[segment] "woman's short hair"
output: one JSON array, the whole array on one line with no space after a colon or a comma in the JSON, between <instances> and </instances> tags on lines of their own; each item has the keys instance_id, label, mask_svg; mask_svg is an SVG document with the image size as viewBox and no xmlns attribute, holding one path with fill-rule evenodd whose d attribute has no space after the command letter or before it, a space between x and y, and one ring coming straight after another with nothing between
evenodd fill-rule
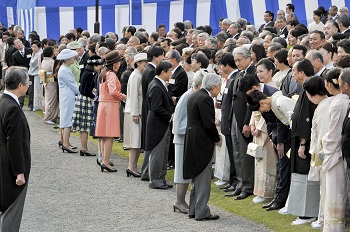
<instances>
[{"instance_id":1,"label":"woman's short hair","mask_svg":"<svg viewBox=\"0 0 350 232\"><path fill-rule=\"evenodd\" d=\"M308 92L311 96L320 95L318 96L323 96L328 94L328 92L325 87L325 85L323 79L319 76L312 76L305 81L303 85L303 89Z\"/></svg>"},{"instance_id":2,"label":"woman's short hair","mask_svg":"<svg viewBox=\"0 0 350 232\"><path fill-rule=\"evenodd\" d=\"M344 51L348 54L350 54L350 41L346 39L342 39L344 40L340 40L338 43L337 41L337 45L336 43L337 47L342 47Z\"/></svg>"},{"instance_id":3,"label":"woman's short hair","mask_svg":"<svg viewBox=\"0 0 350 232\"><path fill-rule=\"evenodd\" d=\"M262 59L258 62L256 66L258 66L263 65L268 71L273 70L273 72L274 72L276 68L275 67L274 63L268 58L264 58Z\"/></svg>"},{"instance_id":4,"label":"woman's short hair","mask_svg":"<svg viewBox=\"0 0 350 232\"><path fill-rule=\"evenodd\" d=\"M288 62L288 50L286 49L281 49L279 50L275 53L274 58L280 63L284 63L285 65L289 65Z\"/></svg>"},{"instance_id":5,"label":"woman's short hair","mask_svg":"<svg viewBox=\"0 0 350 232\"><path fill-rule=\"evenodd\" d=\"M54 53L53 52L53 48L51 47L47 47L43 49L43 57L51 57Z\"/></svg>"},{"instance_id":6,"label":"woman's short hair","mask_svg":"<svg viewBox=\"0 0 350 232\"><path fill-rule=\"evenodd\" d=\"M158 76L163 72L161 71L167 72L171 69L173 65L168 61L164 60L160 62L158 66L157 66L155 70L155 74Z\"/></svg>"},{"instance_id":7,"label":"woman's short hair","mask_svg":"<svg viewBox=\"0 0 350 232\"><path fill-rule=\"evenodd\" d=\"M208 67L209 63L209 59L204 55L199 53L194 53L191 58L196 60L199 63L201 63L201 68L205 68L204 69Z\"/></svg>"},{"instance_id":8,"label":"woman's short hair","mask_svg":"<svg viewBox=\"0 0 350 232\"><path fill-rule=\"evenodd\" d=\"M38 48L41 48L41 45L40 41L36 40L32 41L31 44L32 46L33 44L37 45Z\"/></svg>"}]
</instances>

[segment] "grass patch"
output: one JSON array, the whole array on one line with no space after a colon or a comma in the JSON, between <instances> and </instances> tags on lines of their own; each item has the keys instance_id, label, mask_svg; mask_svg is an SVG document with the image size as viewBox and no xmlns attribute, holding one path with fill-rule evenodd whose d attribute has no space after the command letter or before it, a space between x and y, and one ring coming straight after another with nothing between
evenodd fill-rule
<instances>
[{"instance_id":1,"label":"grass patch","mask_svg":"<svg viewBox=\"0 0 350 232\"><path fill-rule=\"evenodd\" d=\"M225 197L223 191L219 189L220 188L213 183L217 180L215 178L212 182L211 195L209 203L222 209L238 216L252 221L262 225L268 228L273 231L294 232L294 231L303 232L307 232L316 231L312 229L310 223L306 224L307 225L292 226L291 222L297 218L291 215L282 215L277 212L279 211L272 211L268 212L264 209L262 209L262 204L254 204L252 200L254 196L251 196L244 200L235 201L233 197ZM113 152L123 157L123 158L128 159L129 155L128 151L123 149L123 143L113 142ZM174 175L174 170L168 170L166 178L173 183ZM139 161L139 165L141 165L143 160L143 153L141 153ZM97 144L97 140L89 136L89 140L96 144ZM44 117L43 111L36 111L36 113L42 117ZM349 224L350 220L347 219L346 231L348 231L350 227ZM72 133L73 136L79 136L79 133Z\"/></svg>"}]
</instances>

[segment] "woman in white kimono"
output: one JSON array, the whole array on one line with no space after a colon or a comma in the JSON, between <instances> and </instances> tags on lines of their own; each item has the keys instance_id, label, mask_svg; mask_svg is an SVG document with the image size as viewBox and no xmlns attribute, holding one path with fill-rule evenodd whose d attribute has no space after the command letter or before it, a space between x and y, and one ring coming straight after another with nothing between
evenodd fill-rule
<instances>
[{"instance_id":1,"label":"woman in white kimono","mask_svg":"<svg viewBox=\"0 0 350 232\"><path fill-rule=\"evenodd\" d=\"M341 69L334 68L328 72L324 81L328 92L334 96L333 100L330 106L330 118L328 131L322 140L323 149L320 154L324 154L324 159L322 165L322 170L325 181L324 212L323 231L345 231L345 214L346 192L346 178L344 164L344 159L342 158L341 145L341 135L343 123L349 104L349 97L341 92L339 87L338 78L341 72Z\"/></svg>"},{"instance_id":2,"label":"woman in white kimono","mask_svg":"<svg viewBox=\"0 0 350 232\"><path fill-rule=\"evenodd\" d=\"M30 64L28 72L28 75L34 76L34 83L32 83L34 88L33 103L33 111L40 110L41 110L43 105L42 102L42 85L40 79L38 75L39 68L38 67L38 58L41 54L42 53L40 41L35 40L31 43L31 47L33 52L31 57Z\"/></svg>"},{"instance_id":3,"label":"woman in white kimono","mask_svg":"<svg viewBox=\"0 0 350 232\"><path fill-rule=\"evenodd\" d=\"M314 76L309 79L305 82L303 86L306 91L307 96L310 101L316 105L318 105L314 112L312 121L311 136L310 148L309 153L312 155L308 179L311 181L320 181L320 204L319 209L318 220L311 224L313 228L322 228L323 220L323 215L324 189L324 180L323 176L320 172L320 162L315 162L318 160L320 151L322 150L322 144L321 140L328 130L328 126L330 118L330 106L334 97L328 97L326 88L324 86L324 82L319 76Z\"/></svg>"}]
</instances>

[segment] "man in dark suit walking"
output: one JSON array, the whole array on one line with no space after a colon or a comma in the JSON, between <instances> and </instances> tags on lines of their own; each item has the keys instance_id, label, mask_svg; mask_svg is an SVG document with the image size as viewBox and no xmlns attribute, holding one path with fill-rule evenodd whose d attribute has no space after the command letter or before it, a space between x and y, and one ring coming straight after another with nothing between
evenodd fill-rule
<instances>
[{"instance_id":1,"label":"man in dark suit walking","mask_svg":"<svg viewBox=\"0 0 350 232\"><path fill-rule=\"evenodd\" d=\"M30 143L30 130L25 116L19 104L18 97L26 95L29 84L29 78L25 69L20 67L13 66L7 70L5 80L5 89L4 93L0 99L0 145L1 149L0 154L0 181L1 185L0 194L0 231L19 231L23 210L31 164Z\"/></svg>"},{"instance_id":2,"label":"man in dark suit walking","mask_svg":"<svg viewBox=\"0 0 350 232\"><path fill-rule=\"evenodd\" d=\"M169 125L172 119L172 115L174 111L174 107L170 96L167 89L166 83L172 74L171 72L172 64L167 61L161 61L155 70L156 77L150 82L146 95L149 111L147 117L147 121L145 125L146 129L145 152L144 160L149 160L149 162L143 162L142 169L142 177L149 176L149 187L152 189L167 189L173 187L173 186L166 183L165 177L167 170L168 152L170 140L170 134ZM147 170L148 175L145 174ZM149 168L145 167L146 164Z\"/></svg>"},{"instance_id":3,"label":"man in dark suit walking","mask_svg":"<svg viewBox=\"0 0 350 232\"><path fill-rule=\"evenodd\" d=\"M169 81L169 85L168 87L169 93L172 99L173 104L175 107L177 103L182 95L187 91L188 87L188 77L186 72L182 67L180 64L181 60L181 56L179 52L176 50L172 50L168 52L167 52L165 56L165 59L169 61L173 66L171 79L170 77ZM171 133L169 152L168 163L168 168L170 169L174 168L175 158L175 151L173 142L172 142L174 137ZM172 131L172 123L170 126L170 131Z\"/></svg>"},{"instance_id":4,"label":"man in dark suit walking","mask_svg":"<svg viewBox=\"0 0 350 232\"><path fill-rule=\"evenodd\" d=\"M192 179L192 187L190 196L189 211L189 218L194 218L199 221L206 220L215 220L219 219L219 215L212 215L209 208L208 204L210 193L212 171L211 167L215 143L219 143L220 139L215 123L215 110L212 97L216 97L221 89L221 81L219 76L215 74L209 73L204 76L202 83L202 89L193 94L189 99L187 105L187 125L185 141L185 148L183 168L184 179Z\"/></svg>"},{"instance_id":5,"label":"man in dark suit walking","mask_svg":"<svg viewBox=\"0 0 350 232\"><path fill-rule=\"evenodd\" d=\"M32 49L30 48L25 47L20 39L15 39L14 41L14 45L17 50L17 51L12 54L12 58L13 62L12 61L13 66L20 66L29 69L29 65L32 55ZM33 107L34 87L33 88L34 80L34 76L31 76L29 82L29 88L28 92L29 96L28 106L31 110ZM22 97L19 97L19 101L22 108L24 104L24 96L20 96Z\"/></svg>"}]
</instances>

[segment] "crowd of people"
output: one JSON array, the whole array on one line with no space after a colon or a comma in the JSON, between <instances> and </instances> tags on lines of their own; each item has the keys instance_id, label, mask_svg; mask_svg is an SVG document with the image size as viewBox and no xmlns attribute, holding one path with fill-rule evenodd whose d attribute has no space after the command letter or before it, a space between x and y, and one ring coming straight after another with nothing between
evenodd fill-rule
<instances>
[{"instance_id":1,"label":"crowd of people","mask_svg":"<svg viewBox=\"0 0 350 232\"><path fill-rule=\"evenodd\" d=\"M345 217L349 214L350 121L349 105L350 87L350 23L348 7L331 6L328 10L321 6L313 11L313 22L308 25L299 23L292 4L287 4L286 9L275 12L267 11L263 16L265 25L252 25L243 18L236 19L222 18L218 23L221 31L213 36L211 27L207 25L194 27L190 21L175 23L173 28L168 29L162 24L158 25L157 32L150 32L130 26L124 27L121 36L111 31L104 36L77 28L60 37L58 41L48 38L41 40L35 31L31 32L28 41L24 38L24 31L18 26L2 28L0 52L3 78L9 66L27 67L30 81L28 92L28 106L31 111L44 110L44 123L52 125L58 122L61 133L58 145L63 152L78 153L78 149L69 142L71 131L79 132L81 141L79 155L84 156L97 156L97 163L103 171L116 172L115 164L110 159L114 140L121 142L130 155L126 174L148 182L150 189L168 189L173 187L165 178L168 169L175 169L174 181L177 195L173 209L198 220L217 220L220 216L211 214L208 204L212 175L218 178L217 184L226 197L242 200L254 194L253 203L266 203L261 207L268 211L277 210L282 214L291 214L298 217L291 224L296 225L311 223L312 228L328 231L345 231ZM87 144L89 134L98 140L98 154L91 153ZM188 187L191 182L190 203L185 200ZM140 152L144 152L142 167L138 167ZM20 97L19 104L24 107L24 98Z\"/></svg>"}]
</instances>

